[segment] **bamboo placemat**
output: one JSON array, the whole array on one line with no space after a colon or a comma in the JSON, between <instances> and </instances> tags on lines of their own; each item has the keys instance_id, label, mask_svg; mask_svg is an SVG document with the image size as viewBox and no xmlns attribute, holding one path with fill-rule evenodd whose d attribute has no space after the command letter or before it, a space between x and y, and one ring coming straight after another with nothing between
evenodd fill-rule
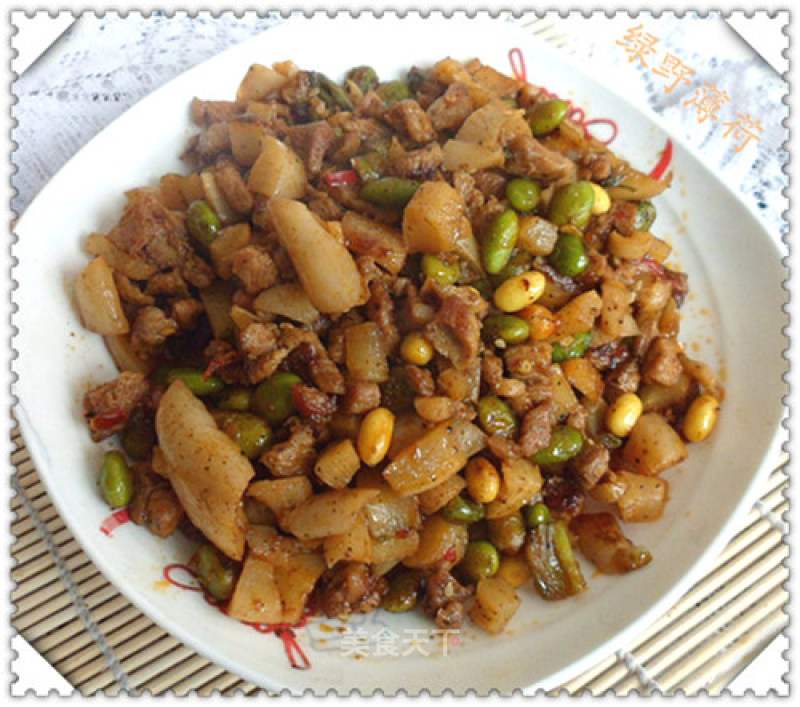
<instances>
[{"instance_id":1,"label":"bamboo placemat","mask_svg":"<svg viewBox=\"0 0 800 707\"><path fill-rule=\"evenodd\" d=\"M12 501L15 566L11 574L15 587L10 596L16 608L11 625L83 696L121 692L184 695L191 693L255 694L261 689L207 660L161 629L117 592L82 551L50 501L18 430L12 434L15 496ZM756 654L788 625L788 593L782 585L788 580L786 526L781 516L788 510L786 461L768 477L763 494L712 569L676 605L638 637L598 665L559 688L570 694L645 693L650 691L719 694Z\"/></svg>"}]
</instances>

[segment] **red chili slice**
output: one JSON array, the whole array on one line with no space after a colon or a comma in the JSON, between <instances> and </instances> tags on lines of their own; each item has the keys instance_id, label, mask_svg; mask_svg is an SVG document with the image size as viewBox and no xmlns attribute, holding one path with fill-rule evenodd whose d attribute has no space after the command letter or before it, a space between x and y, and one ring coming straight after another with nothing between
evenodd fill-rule
<instances>
[{"instance_id":1,"label":"red chili slice","mask_svg":"<svg viewBox=\"0 0 800 707\"><path fill-rule=\"evenodd\" d=\"M661 179L668 170L671 164L673 155L673 144L671 139L667 139L665 147L658 162L650 173L649 176L654 179Z\"/></svg>"},{"instance_id":2,"label":"red chili slice","mask_svg":"<svg viewBox=\"0 0 800 707\"><path fill-rule=\"evenodd\" d=\"M339 187L354 184L358 181L357 173L353 170L341 170L343 171L333 172L325 174L326 181L330 187Z\"/></svg>"},{"instance_id":3,"label":"red chili slice","mask_svg":"<svg viewBox=\"0 0 800 707\"><path fill-rule=\"evenodd\" d=\"M91 430L96 431L105 431L126 423L129 413L121 409L111 409L99 412L91 417L88 423Z\"/></svg>"}]
</instances>

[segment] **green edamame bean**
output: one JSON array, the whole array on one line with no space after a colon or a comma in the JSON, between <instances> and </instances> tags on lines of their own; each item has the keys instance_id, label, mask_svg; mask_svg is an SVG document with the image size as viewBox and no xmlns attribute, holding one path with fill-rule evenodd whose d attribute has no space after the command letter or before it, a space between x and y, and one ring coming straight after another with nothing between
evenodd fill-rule
<instances>
[{"instance_id":1,"label":"green edamame bean","mask_svg":"<svg viewBox=\"0 0 800 707\"><path fill-rule=\"evenodd\" d=\"M218 411L213 414L218 426L225 434L238 444L244 455L251 459L257 458L265 449L271 440L272 434L271 429L264 419L251 413L230 411Z\"/></svg>"},{"instance_id":2,"label":"green edamame bean","mask_svg":"<svg viewBox=\"0 0 800 707\"><path fill-rule=\"evenodd\" d=\"M396 81L383 82L377 87L376 92L383 101L388 104L397 101L404 100L410 98L410 90L407 82L403 80L394 80Z\"/></svg>"},{"instance_id":3,"label":"green edamame bean","mask_svg":"<svg viewBox=\"0 0 800 707\"><path fill-rule=\"evenodd\" d=\"M591 215L594 204L595 193L589 181L578 181L563 186L555 192L548 208L548 220L559 226L570 224L582 228L588 221Z\"/></svg>"},{"instance_id":4,"label":"green edamame bean","mask_svg":"<svg viewBox=\"0 0 800 707\"><path fill-rule=\"evenodd\" d=\"M553 429L550 443L544 448L535 453L531 458L534 463L544 465L561 463L574 457L582 450L584 439L580 431L567 425L558 425Z\"/></svg>"},{"instance_id":5,"label":"green edamame bean","mask_svg":"<svg viewBox=\"0 0 800 707\"><path fill-rule=\"evenodd\" d=\"M145 407L140 405L133 410L124 428L121 441L124 450L133 460L140 461L148 458L157 441L154 414Z\"/></svg>"},{"instance_id":6,"label":"green edamame bean","mask_svg":"<svg viewBox=\"0 0 800 707\"><path fill-rule=\"evenodd\" d=\"M186 216L186 226L190 237L199 251L204 254L208 254L208 248L215 239L222 225L216 213L210 205L205 200L196 200L189 205Z\"/></svg>"},{"instance_id":7,"label":"green edamame bean","mask_svg":"<svg viewBox=\"0 0 800 707\"><path fill-rule=\"evenodd\" d=\"M464 556L458 566L458 573L467 583L476 583L481 579L492 577L498 572L500 559L498 551L490 542L483 540L478 540L468 543Z\"/></svg>"},{"instance_id":8,"label":"green edamame bean","mask_svg":"<svg viewBox=\"0 0 800 707\"><path fill-rule=\"evenodd\" d=\"M492 518L487 521L488 538L500 553L512 555L517 553L523 546L526 535L526 527L520 512L518 511L500 518Z\"/></svg>"},{"instance_id":9,"label":"green edamame bean","mask_svg":"<svg viewBox=\"0 0 800 707\"><path fill-rule=\"evenodd\" d=\"M112 509L123 508L130 503L133 493L133 475L123 454L118 451L109 451L104 456L99 481L100 494Z\"/></svg>"},{"instance_id":10,"label":"green edamame bean","mask_svg":"<svg viewBox=\"0 0 800 707\"><path fill-rule=\"evenodd\" d=\"M516 212L508 209L493 220L486 235L483 240L482 249L482 256L484 267L489 274L498 274L508 262L512 254L518 235L519 221Z\"/></svg>"},{"instance_id":11,"label":"green edamame bean","mask_svg":"<svg viewBox=\"0 0 800 707\"><path fill-rule=\"evenodd\" d=\"M442 285L451 285L456 283L460 274L460 269L457 263L447 263L434 255L426 254L422 256L421 265L421 269L423 274L427 277Z\"/></svg>"},{"instance_id":12,"label":"green edamame bean","mask_svg":"<svg viewBox=\"0 0 800 707\"><path fill-rule=\"evenodd\" d=\"M533 211L539 203L541 193L541 189L539 185L531 179L521 178L510 180L506 187L506 197L509 201L515 210L525 212Z\"/></svg>"},{"instance_id":13,"label":"green edamame bean","mask_svg":"<svg viewBox=\"0 0 800 707\"><path fill-rule=\"evenodd\" d=\"M381 601L381 608L392 613L403 613L412 610L417 604L422 584L422 576L420 572L414 571L400 571L391 578L388 591Z\"/></svg>"},{"instance_id":14,"label":"green edamame bean","mask_svg":"<svg viewBox=\"0 0 800 707\"><path fill-rule=\"evenodd\" d=\"M479 399L477 407L480 424L487 434L499 434L510 438L515 436L517 429L517 422L515 414L507 403L494 395L487 395Z\"/></svg>"},{"instance_id":15,"label":"green edamame bean","mask_svg":"<svg viewBox=\"0 0 800 707\"><path fill-rule=\"evenodd\" d=\"M528 322L517 316L508 314L489 315L484 321L484 327L483 329L485 336L489 342L494 343L501 340L507 343L520 343L526 341L530 336L530 326Z\"/></svg>"},{"instance_id":16,"label":"green edamame bean","mask_svg":"<svg viewBox=\"0 0 800 707\"><path fill-rule=\"evenodd\" d=\"M574 335L572 342L567 345L557 342L553 342L552 347L552 361L555 363L561 363L568 360L583 357L585 354L591 339L591 330Z\"/></svg>"},{"instance_id":17,"label":"green edamame bean","mask_svg":"<svg viewBox=\"0 0 800 707\"><path fill-rule=\"evenodd\" d=\"M534 503L536 504L525 506L525 519L527 527L532 529L542 524L550 521L550 513L548 507L542 503Z\"/></svg>"},{"instance_id":18,"label":"green edamame bean","mask_svg":"<svg viewBox=\"0 0 800 707\"><path fill-rule=\"evenodd\" d=\"M551 99L535 104L530 110L528 114L528 121L534 136L541 136L553 131L561 124L566 117L569 111L569 107L567 103L560 99Z\"/></svg>"},{"instance_id":19,"label":"green edamame bean","mask_svg":"<svg viewBox=\"0 0 800 707\"><path fill-rule=\"evenodd\" d=\"M223 558L213 545L207 544L198 548L189 563L197 574L197 578L202 587L215 599L219 601L226 601L231 597L235 584L235 572L227 558Z\"/></svg>"},{"instance_id":20,"label":"green edamame bean","mask_svg":"<svg viewBox=\"0 0 800 707\"><path fill-rule=\"evenodd\" d=\"M634 230L649 231L656 218L656 210L653 204L649 201L643 201L638 203L637 210L634 220Z\"/></svg>"},{"instance_id":21,"label":"green edamame bean","mask_svg":"<svg viewBox=\"0 0 800 707\"><path fill-rule=\"evenodd\" d=\"M411 199L419 186L419 182L414 180L396 177L382 177L364 184L360 193L361 198L375 205L390 208L403 208Z\"/></svg>"},{"instance_id":22,"label":"green edamame bean","mask_svg":"<svg viewBox=\"0 0 800 707\"><path fill-rule=\"evenodd\" d=\"M193 394L200 397L208 395L212 395L221 391L224 387L224 383L221 378L213 375L207 378L204 377L204 372L200 369L188 367L170 367L163 371L163 380L167 386L180 379L184 382Z\"/></svg>"},{"instance_id":23,"label":"green edamame bean","mask_svg":"<svg viewBox=\"0 0 800 707\"><path fill-rule=\"evenodd\" d=\"M483 519L485 512L483 505L460 495L450 501L442 510L443 517L449 521L466 524L474 523Z\"/></svg>"},{"instance_id":24,"label":"green edamame bean","mask_svg":"<svg viewBox=\"0 0 800 707\"><path fill-rule=\"evenodd\" d=\"M375 90L379 84L379 79L374 69L369 66L359 66L351 69L347 75L347 79L356 84L363 94L371 90Z\"/></svg>"},{"instance_id":25,"label":"green edamame bean","mask_svg":"<svg viewBox=\"0 0 800 707\"><path fill-rule=\"evenodd\" d=\"M220 409L230 411L246 412L249 410L252 396L252 392L249 388L238 386L225 389L217 404Z\"/></svg>"},{"instance_id":26,"label":"green edamame bean","mask_svg":"<svg viewBox=\"0 0 800 707\"><path fill-rule=\"evenodd\" d=\"M554 249L548 257L548 261L560 274L571 277L575 277L585 270L589 263L589 259L582 239L575 235L563 233L558 236Z\"/></svg>"},{"instance_id":27,"label":"green edamame bean","mask_svg":"<svg viewBox=\"0 0 800 707\"><path fill-rule=\"evenodd\" d=\"M296 410L292 394L292 387L297 384L302 383L302 379L295 374L281 372L275 374L260 384L253 395L251 402L251 408L253 412L267 420L271 424L280 424Z\"/></svg>"}]
</instances>

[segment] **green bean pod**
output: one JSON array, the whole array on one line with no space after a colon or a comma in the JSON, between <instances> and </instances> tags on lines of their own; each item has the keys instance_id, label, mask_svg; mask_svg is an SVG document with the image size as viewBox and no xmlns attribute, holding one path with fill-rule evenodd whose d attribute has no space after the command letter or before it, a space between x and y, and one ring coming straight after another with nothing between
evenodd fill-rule
<instances>
[{"instance_id":1,"label":"green bean pod","mask_svg":"<svg viewBox=\"0 0 800 707\"><path fill-rule=\"evenodd\" d=\"M407 82L403 80L394 80L396 81L383 82L377 87L376 92L383 101L388 104L393 102L407 99L411 97L410 90Z\"/></svg>"},{"instance_id":2,"label":"green bean pod","mask_svg":"<svg viewBox=\"0 0 800 707\"><path fill-rule=\"evenodd\" d=\"M383 177L364 183L359 196L364 200L375 205L387 208L403 208L411 199L419 186L419 182L414 180L396 177Z\"/></svg>"},{"instance_id":3,"label":"green bean pod","mask_svg":"<svg viewBox=\"0 0 800 707\"><path fill-rule=\"evenodd\" d=\"M547 506L543 503L539 502L525 507L525 521L528 528L531 529L535 528L542 524L550 521L550 512Z\"/></svg>"},{"instance_id":4,"label":"green bean pod","mask_svg":"<svg viewBox=\"0 0 800 707\"><path fill-rule=\"evenodd\" d=\"M263 418L247 412L225 411L215 411L213 416L219 428L239 446L245 456L252 460L258 457L266 448L271 440L272 434L271 428Z\"/></svg>"},{"instance_id":5,"label":"green bean pod","mask_svg":"<svg viewBox=\"0 0 800 707\"><path fill-rule=\"evenodd\" d=\"M222 226L221 221L211 206L205 200L196 200L189 205L186 215L186 227L191 240L201 254L206 255L211 244L216 238L218 233Z\"/></svg>"},{"instance_id":6,"label":"green bean pod","mask_svg":"<svg viewBox=\"0 0 800 707\"><path fill-rule=\"evenodd\" d=\"M529 212L534 210L537 206L540 200L541 194L541 189L538 183L530 179L524 178L517 178L512 180L507 184L505 194L512 207L516 210L522 212Z\"/></svg>"},{"instance_id":7,"label":"green bean pod","mask_svg":"<svg viewBox=\"0 0 800 707\"><path fill-rule=\"evenodd\" d=\"M513 438L517 431L517 420L513 411L507 403L494 395L487 395L479 399L477 406L479 421L486 434L499 434L506 437Z\"/></svg>"},{"instance_id":8,"label":"green bean pod","mask_svg":"<svg viewBox=\"0 0 800 707\"><path fill-rule=\"evenodd\" d=\"M391 578L388 591L381 601L381 608L392 613L403 613L413 610L417 605L422 585L422 576L420 572L410 570L398 572Z\"/></svg>"},{"instance_id":9,"label":"green bean pod","mask_svg":"<svg viewBox=\"0 0 800 707\"><path fill-rule=\"evenodd\" d=\"M649 231L656 219L656 210L654 205L649 201L642 201L637 204L637 211L634 220L634 230Z\"/></svg>"},{"instance_id":10,"label":"green bean pod","mask_svg":"<svg viewBox=\"0 0 800 707\"><path fill-rule=\"evenodd\" d=\"M441 512L443 517L449 521L458 523L469 524L477 522L483 519L485 512L483 505L461 495L459 495L446 504Z\"/></svg>"},{"instance_id":11,"label":"green bean pod","mask_svg":"<svg viewBox=\"0 0 800 707\"><path fill-rule=\"evenodd\" d=\"M592 209L594 205L595 193L591 183L587 181L578 181L560 187L555 193L550 201L547 219L558 226L572 225L580 229L587 223L592 213Z\"/></svg>"},{"instance_id":12,"label":"green bean pod","mask_svg":"<svg viewBox=\"0 0 800 707\"><path fill-rule=\"evenodd\" d=\"M530 110L528 114L528 121L534 136L541 136L551 132L557 128L567 116L569 111L569 107L567 103L560 99L550 99L535 104Z\"/></svg>"},{"instance_id":13,"label":"green bean pod","mask_svg":"<svg viewBox=\"0 0 800 707\"><path fill-rule=\"evenodd\" d=\"M548 262L562 275L573 277L577 276L588 267L589 260L582 238L571 234L563 233L558 236L554 249L548 257Z\"/></svg>"},{"instance_id":14,"label":"green bean pod","mask_svg":"<svg viewBox=\"0 0 800 707\"><path fill-rule=\"evenodd\" d=\"M496 574L499 568L500 558L497 548L486 540L476 540L468 543L464 556L457 568L458 576L468 583L476 583L481 579L492 577Z\"/></svg>"},{"instance_id":15,"label":"green bean pod","mask_svg":"<svg viewBox=\"0 0 800 707\"><path fill-rule=\"evenodd\" d=\"M584 438L580 431L567 425L558 425L553 429L550 441L548 445L531 456L531 460L536 464L547 465L562 463L576 456L583 448Z\"/></svg>"},{"instance_id":16,"label":"green bean pod","mask_svg":"<svg viewBox=\"0 0 800 707\"><path fill-rule=\"evenodd\" d=\"M572 338L572 342L566 345L556 341L552 345L552 362L559 363L569 360L583 357L587 351L592 335L591 331L577 333Z\"/></svg>"},{"instance_id":17,"label":"green bean pod","mask_svg":"<svg viewBox=\"0 0 800 707\"><path fill-rule=\"evenodd\" d=\"M489 274L497 274L505 267L511 257L517 240L519 225L519 220L515 211L509 209L496 217L492 222L483 240L482 247L482 258L484 267Z\"/></svg>"},{"instance_id":18,"label":"green bean pod","mask_svg":"<svg viewBox=\"0 0 800 707\"><path fill-rule=\"evenodd\" d=\"M292 387L297 384L302 383L302 379L293 373L279 372L262 382L256 389L251 401L251 410L271 424L277 424L281 423L296 411L292 393Z\"/></svg>"},{"instance_id":19,"label":"green bean pod","mask_svg":"<svg viewBox=\"0 0 800 707\"><path fill-rule=\"evenodd\" d=\"M483 330L484 335L489 342L495 343L499 340L510 344L525 342L530 336L530 327L529 323L520 317L509 314L498 314L485 317Z\"/></svg>"},{"instance_id":20,"label":"green bean pod","mask_svg":"<svg viewBox=\"0 0 800 707\"><path fill-rule=\"evenodd\" d=\"M99 480L99 487L101 495L112 509L123 508L129 504L133 495L133 475L123 454L118 451L109 451L104 455Z\"/></svg>"},{"instance_id":21,"label":"green bean pod","mask_svg":"<svg viewBox=\"0 0 800 707\"><path fill-rule=\"evenodd\" d=\"M235 587L236 575L234 569L229 561L221 555L215 547L209 544L205 544L198 548L188 564L196 572L198 581L211 597L219 601L227 601L231 596Z\"/></svg>"},{"instance_id":22,"label":"green bean pod","mask_svg":"<svg viewBox=\"0 0 800 707\"><path fill-rule=\"evenodd\" d=\"M451 285L457 283L460 273L460 269L457 263L450 264L445 262L435 255L429 254L424 254L421 260L421 269L424 276L440 284L445 285Z\"/></svg>"},{"instance_id":23,"label":"green bean pod","mask_svg":"<svg viewBox=\"0 0 800 707\"><path fill-rule=\"evenodd\" d=\"M157 377L163 380L167 386L171 385L175 380L182 380L195 396L201 397L218 393L222 391L225 385L221 378L214 376L205 377L204 372L198 368L184 367L168 367L159 372Z\"/></svg>"},{"instance_id":24,"label":"green bean pod","mask_svg":"<svg viewBox=\"0 0 800 707\"><path fill-rule=\"evenodd\" d=\"M365 93L371 90L375 90L379 84L379 79L375 71L372 67L364 65L352 68L347 75L347 79L356 84L361 92Z\"/></svg>"}]
</instances>

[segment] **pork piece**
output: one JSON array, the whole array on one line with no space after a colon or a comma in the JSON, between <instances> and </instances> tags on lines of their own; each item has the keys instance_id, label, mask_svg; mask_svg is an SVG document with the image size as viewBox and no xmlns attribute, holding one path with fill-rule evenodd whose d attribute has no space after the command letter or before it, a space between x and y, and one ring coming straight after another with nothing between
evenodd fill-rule
<instances>
[{"instance_id":1,"label":"pork piece","mask_svg":"<svg viewBox=\"0 0 800 707\"><path fill-rule=\"evenodd\" d=\"M615 339L587 351L586 357L599 372L612 371L622 364L630 358L630 353L628 348L622 339Z\"/></svg>"},{"instance_id":2,"label":"pork piece","mask_svg":"<svg viewBox=\"0 0 800 707\"><path fill-rule=\"evenodd\" d=\"M511 461L522 456L522 452L519 444L504 435L498 434L492 434L487 439L487 447L500 461Z\"/></svg>"},{"instance_id":3,"label":"pork piece","mask_svg":"<svg viewBox=\"0 0 800 707\"><path fill-rule=\"evenodd\" d=\"M341 395L345 393L345 382L344 377L335 363L326 355L319 355L312 358L309 365L312 379L319 389L326 393Z\"/></svg>"},{"instance_id":4,"label":"pork piece","mask_svg":"<svg viewBox=\"0 0 800 707\"><path fill-rule=\"evenodd\" d=\"M109 240L128 254L141 259L161 269L176 268L185 280L196 287L207 287L214 279L214 273L210 266L197 255L187 239L183 221L179 215L166 209L154 193L146 190L138 190L131 193L120 222L108 235Z\"/></svg>"},{"instance_id":5,"label":"pork piece","mask_svg":"<svg viewBox=\"0 0 800 707\"><path fill-rule=\"evenodd\" d=\"M395 176L413 179L426 180L431 179L442 165L443 159L443 151L438 142L432 142L422 148L410 151L391 159L391 170Z\"/></svg>"},{"instance_id":6,"label":"pork piece","mask_svg":"<svg viewBox=\"0 0 800 707\"><path fill-rule=\"evenodd\" d=\"M476 290L464 287L446 287L441 289L444 296L435 318L425 329L426 336L438 353L450 360L456 368L466 368L476 359L481 349L481 321L488 311L488 304Z\"/></svg>"},{"instance_id":7,"label":"pork piece","mask_svg":"<svg viewBox=\"0 0 800 707\"><path fill-rule=\"evenodd\" d=\"M340 401L340 408L343 412L351 414L360 414L365 413L380 406L381 400L381 392L378 383L357 380L349 378L346 382L346 390L344 395Z\"/></svg>"},{"instance_id":8,"label":"pork piece","mask_svg":"<svg viewBox=\"0 0 800 707\"><path fill-rule=\"evenodd\" d=\"M511 156L506 162L506 170L513 174L524 176L547 183L563 180L570 180L574 177L576 169L574 164L570 159L559 153L545 147L535 138L529 135L519 134L510 141L508 146Z\"/></svg>"},{"instance_id":9,"label":"pork piece","mask_svg":"<svg viewBox=\"0 0 800 707\"><path fill-rule=\"evenodd\" d=\"M371 296L366 305L366 309L369 319L378 325L384 338L384 344L386 352L391 352L399 342L400 336L395 321L395 307L386 285L382 280L373 280L369 286Z\"/></svg>"},{"instance_id":10,"label":"pork piece","mask_svg":"<svg viewBox=\"0 0 800 707\"><path fill-rule=\"evenodd\" d=\"M369 613L375 610L388 590L388 584L385 578L376 576L367 564L360 562L347 562L338 564L328 570L321 576L316 588L315 603L321 612L330 618L345 617L355 613Z\"/></svg>"},{"instance_id":11,"label":"pork piece","mask_svg":"<svg viewBox=\"0 0 800 707\"><path fill-rule=\"evenodd\" d=\"M177 268L173 268L156 273L148 279L146 286L146 294L152 296L157 296L161 295L185 297L189 295L189 287L181 274Z\"/></svg>"},{"instance_id":12,"label":"pork piece","mask_svg":"<svg viewBox=\"0 0 800 707\"><path fill-rule=\"evenodd\" d=\"M194 98L191 104L191 114L193 122L198 125L203 126L218 122L225 122L229 121L245 112L247 104L243 102L221 101L205 100Z\"/></svg>"},{"instance_id":13,"label":"pork piece","mask_svg":"<svg viewBox=\"0 0 800 707\"><path fill-rule=\"evenodd\" d=\"M577 480L585 490L592 489L609 470L610 452L606 447L591 440L587 440L580 452L571 462Z\"/></svg>"},{"instance_id":14,"label":"pork piece","mask_svg":"<svg viewBox=\"0 0 800 707\"><path fill-rule=\"evenodd\" d=\"M135 351L144 352L150 352L163 344L167 338L178 331L178 325L176 321L170 318L159 307L149 306L139 310L131 328L131 346Z\"/></svg>"},{"instance_id":15,"label":"pork piece","mask_svg":"<svg viewBox=\"0 0 800 707\"><path fill-rule=\"evenodd\" d=\"M634 360L629 360L607 373L605 377L606 386L615 394L632 393L636 392L640 386L641 376L638 363Z\"/></svg>"},{"instance_id":16,"label":"pork piece","mask_svg":"<svg viewBox=\"0 0 800 707\"><path fill-rule=\"evenodd\" d=\"M476 186L482 194L500 199L504 198L506 186L508 182L507 177L499 171L487 169L477 171L473 174Z\"/></svg>"},{"instance_id":17,"label":"pork piece","mask_svg":"<svg viewBox=\"0 0 800 707\"><path fill-rule=\"evenodd\" d=\"M319 121L302 125L296 125L288 128L288 134L292 147L303 159L308 170L312 174L317 174L321 169L326 154L337 139L336 133L327 121Z\"/></svg>"},{"instance_id":18,"label":"pork piece","mask_svg":"<svg viewBox=\"0 0 800 707\"><path fill-rule=\"evenodd\" d=\"M536 341L525 344L516 345L508 348L504 354L504 360L509 372L514 378L527 382L549 376L552 363L552 345L545 341Z\"/></svg>"},{"instance_id":19,"label":"pork piece","mask_svg":"<svg viewBox=\"0 0 800 707\"><path fill-rule=\"evenodd\" d=\"M382 98L374 91L368 91L364 95L355 108L354 113L357 117L362 118L366 117L371 119L380 118L384 113L386 106Z\"/></svg>"},{"instance_id":20,"label":"pork piece","mask_svg":"<svg viewBox=\"0 0 800 707\"><path fill-rule=\"evenodd\" d=\"M261 455L259 460L269 471L276 478L304 475L311 474L317 456L314 445L314 436L310 425L303 423L298 423L293 426L288 440L274 445Z\"/></svg>"},{"instance_id":21,"label":"pork piece","mask_svg":"<svg viewBox=\"0 0 800 707\"><path fill-rule=\"evenodd\" d=\"M214 174L217 185L230 206L238 213L247 214L253 209L253 196L239 171L232 162L224 161L216 165Z\"/></svg>"},{"instance_id":22,"label":"pork piece","mask_svg":"<svg viewBox=\"0 0 800 707\"><path fill-rule=\"evenodd\" d=\"M656 337L650 344L647 350L642 368L642 377L644 381L665 386L676 385L684 368L679 358L681 351L680 345L675 339L664 337Z\"/></svg>"},{"instance_id":23,"label":"pork piece","mask_svg":"<svg viewBox=\"0 0 800 707\"><path fill-rule=\"evenodd\" d=\"M426 613L434 618L436 625L442 629L457 629L461 627L465 616L465 610L464 603L474 595L474 587L461 585L450 573L446 564L442 562L437 565L431 575L427 578L425 587L426 593L423 608Z\"/></svg>"},{"instance_id":24,"label":"pork piece","mask_svg":"<svg viewBox=\"0 0 800 707\"><path fill-rule=\"evenodd\" d=\"M611 176L613 165L612 159L610 155L604 152L586 152L579 160L578 178L582 180L588 180L597 183L605 181Z\"/></svg>"},{"instance_id":25,"label":"pork piece","mask_svg":"<svg viewBox=\"0 0 800 707\"><path fill-rule=\"evenodd\" d=\"M177 496L166 479L153 472L148 462L142 462L132 466L133 478L133 494L128 510L131 520L138 525L146 526L151 532L160 537L167 537L173 533L181 522L185 514Z\"/></svg>"},{"instance_id":26,"label":"pork piece","mask_svg":"<svg viewBox=\"0 0 800 707\"><path fill-rule=\"evenodd\" d=\"M475 179L473 175L463 170L457 170L453 175L453 186L460 194L466 206L467 212L472 221L474 214L485 204L485 196L477 187Z\"/></svg>"},{"instance_id":27,"label":"pork piece","mask_svg":"<svg viewBox=\"0 0 800 707\"><path fill-rule=\"evenodd\" d=\"M429 397L434 394L436 387L432 373L427 369L417 366L408 364L404 368L409 386L418 396Z\"/></svg>"},{"instance_id":28,"label":"pork piece","mask_svg":"<svg viewBox=\"0 0 800 707\"><path fill-rule=\"evenodd\" d=\"M170 317L177 322L179 329L184 330L194 329L198 324L199 319L202 315L204 311L203 305L199 300L192 298L184 298L172 302L170 306Z\"/></svg>"},{"instance_id":29,"label":"pork piece","mask_svg":"<svg viewBox=\"0 0 800 707\"><path fill-rule=\"evenodd\" d=\"M113 273L115 283L120 296L123 302L139 307L151 305L155 304L155 298L152 296L143 292L132 280L122 273L115 270Z\"/></svg>"},{"instance_id":30,"label":"pork piece","mask_svg":"<svg viewBox=\"0 0 800 707\"><path fill-rule=\"evenodd\" d=\"M436 134L430 118L416 101L412 99L406 99L393 103L384 114L384 119L399 131L405 134L415 143L422 144L435 140Z\"/></svg>"},{"instance_id":31,"label":"pork piece","mask_svg":"<svg viewBox=\"0 0 800 707\"><path fill-rule=\"evenodd\" d=\"M569 520L579 515L583 510L585 503L585 496L580 484L572 474L567 475L554 475L546 478L542 488L543 501L556 519Z\"/></svg>"},{"instance_id":32,"label":"pork piece","mask_svg":"<svg viewBox=\"0 0 800 707\"><path fill-rule=\"evenodd\" d=\"M253 323L247 326L239 333L238 340L239 349L246 355L250 357L257 357L263 355L276 348L278 344L280 331L278 326L274 324Z\"/></svg>"},{"instance_id":33,"label":"pork piece","mask_svg":"<svg viewBox=\"0 0 800 707\"><path fill-rule=\"evenodd\" d=\"M337 405L336 397L327 395L315 387L303 384L297 384L292 387L292 398L297 410L302 417L307 420L314 423L319 423L329 419L331 415L335 412Z\"/></svg>"},{"instance_id":34,"label":"pork piece","mask_svg":"<svg viewBox=\"0 0 800 707\"><path fill-rule=\"evenodd\" d=\"M149 384L141 373L124 371L117 379L90 390L84 397L84 416L88 423L92 440L98 442L120 431L124 428L130 414L149 391Z\"/></svg>"},{"instance_id":35,"label":"pork piece","mask_svg":"<svg viewBox=\"0 0 800 707\"><path fill-rule=\"evenodd\" d=\"M243 354L237 350L227 341L214 338L206 347L203 352L206 363L206 371L221 378L227 385L246 385L248 380L243 363Z\"/></svg>"},{"instance_id":36,"label":"pork piece","mask_svg":"<svg viewBox=\"0 0 800 707\"><path fill-rule=\"evenodd\" d=\"M494 354L490 353L485 353L482 360L482 380L486 382L492 392L497 395L503 397L515 397L525 393L525 383L521 380L517 380L504 377L504 369L503 360Z\"/></svg>"},{"instance_id":37,"label":"pork piece","mask_svg":"<svg viewBox=\"0 0 800 707\"><path fill-rule=\"evenodd\" d=\"M217 122L210 125L198 136L196 141L192 146L192 150L200 160L200 164L208 164L214 160L217 156L229 151L231 148L231 142L229 125L224 122Z\"/></svg>"},{"instance_id":38,"label":"pork piece","mask_svg":"<svg viewBox=\"0 0 800 707\"><path fill-rule=\"evenodd\" d=\"M436 131L456 131L472 113L475 107L468 87L460 82L455 82L449 85L445 93L434 101L426 110Z\"/></svg>"},{"instance_id":39,"label":"pork piece","mask_svg":"<svg viewBox=\"0 0 800 707\"><path fill-rule=\"evenodd\" d=\"M234 253L231 263L233 273L239 278L249 294L255 294L270 287L278 282L279 276L277 266L265 248L258 246L247 246Z\"/></svg>"},{"instance_id":40,"label":"pork piece","mask_svg":"<svg viewBox=\"0 0 800 707\"><path fill-rule=\"evenodd\" d=\"M556 420L555 408L551 399L537 405L527 412L523 418L518 442L523 455L527 457L546 447L550 442L553 426Z\"/></svg>"}]
</instances>

